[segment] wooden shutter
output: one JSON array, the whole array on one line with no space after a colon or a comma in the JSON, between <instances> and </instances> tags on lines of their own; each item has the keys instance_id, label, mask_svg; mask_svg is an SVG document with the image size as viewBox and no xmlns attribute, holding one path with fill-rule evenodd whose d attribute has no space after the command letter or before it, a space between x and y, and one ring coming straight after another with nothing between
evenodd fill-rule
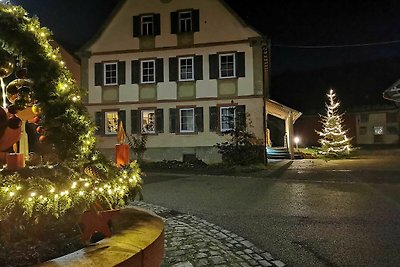
<instances>
[{"instance_id":1,"label":"wooden shutter","mask_svg":"<svg viewBox=\"0 0 400 267\"><path fill-rule=\"evenodd\" d=\"M105 117L104 112L95 112L95 118L96 132L94 132L98 135L103 135L104 133L104 121Z\"/></svg>"},{"instance_id":2,"label":"wooden shutter","mask_svg":"<svg viewBox=\"0 0 400 267\"><path fill-rule=\"evenodd\" d=\"M203 78L203 57L204 56L198 55L194 57L194 72L195 80L202 80Z\"/></svg>"},{"instance_id":3,"label":"wooden shutter","mask_svg":"<svg viewBox=\"0 0 400 267\"><path fill-rule=\"evenodd\" d=\"M103 85L103 64L101 63L95 63L95 86L98 86Z\"/></svg>"},{"instance_id":4,"label":"wooden shutter","mask_svg":"<svg viewBox=\"0 0 400 267\"><path fill-rule=\"evenodd\" d=\"M170 129L170 133L175 133L177 128L177 109L175 108L170 108L169 111L169 117Z\"/></svg>"},{"instance_id":5,"label":"wooden shutter","mask_svg":"<svg viewBox=\"0 0 400 267\"><path fill-rule=\"evenodd\" d=\"M154 14L154 21L153 19L154 23L154 35L160 35L161 31L160 16L160 14Z\"/></svg>"},{"instance_id":6,"label":"wooden shutter","mask_svg":"<svg viewBox=\"0 0 400 267\"><path fill-rule=\"evenodd\" d=\"M178 58L176 57L172 58L169 58L169 81L177 81L178 79Z\"/></svg>"},{"instance_id":7,"label":"wooden shutter","mask_svg":"<svg viewBox=\"0 0 400 267\"><path fill-rule=\"evenodd\" d=\"M218 120L219 122L218 115L218 108L214 106L210 107L209 108L209 128L210 132L216 132L218 129Z\"/></svg>"},{"instance_id":8,"label":"wooden shutter","mask_svg":"<svg viewBox=\"0 0 400 267\"><path fill-rule=\"evenodd\" d=\"M141 16L133 16L133 36L136 37L142 36L141 35Z\"/></svg>"},{"instance_id":9,"label":"wooden shutter","mask_svg":"<svg viewBox=\"0 0 400 267\"><path fill-rule=\"evenodd\" d=\"M156 82L162 82L164 81L163 60L162 58L158 58L155 60L156 76Z\"/></svg>"},{"instance_id":10,"label":"wooden shutter","mask_svg":"<svg viewBox=\"0 0 400 267\"><path fill-rule=\"evenodd\" d=\"M118 128L121 121L123 125L123 127L126 133L126 112L125 110L122 110L118 111Z\"/></svg>"},{"instance_id":11,"label":"wooden shutter","mask_svg":"<svg viewBox=\"0 0 400 267\"><path fill-rule=\"evenodd\" d=\"M238 105L236 108L236 127L242 128L242 129L246 128L246 114L245 105Z\"/></svg>"},{"instance_id":12,"label":"wooden shutter","mask_svg":"<svg viewBox=\"0 0 400 267\"><path fill-rule=\"evenodd\" d=\"M156 132L159 133L164 133L164 118L163 109L157 109L156 112Z\"/></svg>"},{"instance_id":13,"label":"wooden shutter","mask_svg":"<svg viewBox=\"0 0 400 267\"><path fill-rule=\"evenodd\" d=\"M196 107L195 110L195 122L196 132L203 132L204 130L203 110L203 107Z\"/></svg>"},{"instance_id":14,"label":"wooden shutter","mask_svg":"<svg viewBox=\"0 0 400 267\"><path fill-rule=\"evenodd\" d=\"M171 34L175 34L178 33L178 12L171 12L170 21L171 19Z\"/></svg>"},{"instance_id":15,"label":"wooden shutter","mask_svg":"<svg viewBox=\"0 0 400 267\"><path fill-rule=\"evenodd\" d=\"M236 55L236 77L245 77L245 53L243 52L237 52Z\"/></svg>"},{"instance_id":16,"label":"wooden shutter","mask_svg":"<svg viewBox=\"0 0 400 267\"><path fill-rule=\"evenodd\" d=\"M139 114L140 114L138 110L131 110L131 132L132 134L136 134L140 133L139 127L140 121Z\"/></svg>"},{"instance_id":17,"label":"wooden shutter","mask_svg":"<svg viewBox=\"0 0 400 267\"><path fill-rule=\"evenodd\" d=\"M132 84L139 84L140 82L140 62L139 60L135 60L131 62L131 80Z\"/></svg>"},{"instance_id":18,"label":"wooden shutter","mask_svg":"<svg viewBox=\"0 0 400 267\"><path fill-rule=\"evenodd\" d=\"M199 10L193 10L192 13L192 28L193 26L192 31L195 32L199 32L200 19L199 16Z\"/></svg>"},{"instance_id":19,"label":"wooden shutter","mask_svg":"<svg viewBox=\"0 0 400 267\"><path fill-rule=\"evenodd\" d=\"M213 54L209 55L209 63L210 79L218 79L219 77L219 59L217 54Z\"/></svg>"},{"instance_id":20,"label":"wooden shutter","mask_svg":"<svg viewBox=\"0 0 400 267\"><path fill-rule=\"evenodd\" d=\"M126 63L125 61L121 61L119 62L118 63L118 84L125 84L126 82Z\"/></svg>"}]
</instances>

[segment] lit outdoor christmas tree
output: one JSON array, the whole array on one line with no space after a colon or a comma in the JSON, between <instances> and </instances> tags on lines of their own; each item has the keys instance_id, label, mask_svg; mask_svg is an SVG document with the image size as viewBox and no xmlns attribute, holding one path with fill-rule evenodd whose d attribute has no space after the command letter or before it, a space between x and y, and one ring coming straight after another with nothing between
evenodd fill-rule
<instances>
[{"instance_id":1,"label":"lit outdoor christmas tree","mask_svg":"<svg viewBox=\"0 0 400 267\"><path fill-rule=\"evenodd\" d=\"M320 137L319 142L321 145L321 153L325 155L333 156L338 157L347 155L353 150L350 142L352 138L349 138L346 136L347 130L344 130L343 119L343 114L339 114L338 109L340 105L340 102L336 100L335 94L332 88L328 94L327 94L329 101L325 104L326 108L326 116L321 115L322 121L322 131L316 131Z\"/></svg>"}]
</instances>

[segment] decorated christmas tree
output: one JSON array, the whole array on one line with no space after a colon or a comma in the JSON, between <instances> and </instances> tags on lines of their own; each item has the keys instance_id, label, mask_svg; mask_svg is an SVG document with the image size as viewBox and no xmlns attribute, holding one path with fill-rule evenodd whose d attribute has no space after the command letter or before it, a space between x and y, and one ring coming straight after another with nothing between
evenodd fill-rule
<instances>
[{"instance_id":1,"label":"decorated christmas tree","mask_svg":"<svg viewBox=\"0 0 400 267\"><path fill-rule=\"evenodd\" d=\"M326 116L321 115L322 129L321 131L316 131L320 137L319 142L321 145L321 153L325 155L337 157L348 155L352 150L350 142L352 138L349 138L346 136L347 130L344 130L344 125L343 114L340 114L339 111L340 102L336 100L336 96L332 88L327 95L328 97L328 102L325 103L326 109Z\"/></svg>"}]
</instances>

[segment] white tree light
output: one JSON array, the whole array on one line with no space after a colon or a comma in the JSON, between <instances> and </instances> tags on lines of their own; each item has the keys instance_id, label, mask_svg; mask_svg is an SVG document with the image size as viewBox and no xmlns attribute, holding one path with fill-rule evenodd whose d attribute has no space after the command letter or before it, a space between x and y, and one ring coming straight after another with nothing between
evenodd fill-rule
<instances>
[{"instance_id":1,"label":"white tree light","mask_svg":"<svg viewBox=\"0 0 400 267\"><path fill-rule=\"evenodd\" d=\"M342 156L347 155L354 149L351 147L350 140L353 139L346 136L347 130L343 130L343 114L339 114L338 111L340 104L336 99L334 91L331 89L328 95L328 102L325 104L326 108L326 116L320 115L322 124L322 131L316 131L320 137L319 142L321 145L321 153L326 155L335 156Z\"/></svg>"}]
</instances>

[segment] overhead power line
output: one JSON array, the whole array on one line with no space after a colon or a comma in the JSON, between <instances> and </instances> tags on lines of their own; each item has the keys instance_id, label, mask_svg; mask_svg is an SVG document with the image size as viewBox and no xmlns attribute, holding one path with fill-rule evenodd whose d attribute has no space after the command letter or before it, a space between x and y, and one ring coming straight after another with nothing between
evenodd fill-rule
<instances>
[{"instance_id":1,"label":"overhead power line","mask_svg":"<svg viewBox=\"0 0 400 267\"><path fill-rule=\"evenodd\" d=\"M387 45L400 43L400 40L394 40L390 41L377 42L367 43L350 44L334 45L297 45L277 44L273 44L272 42L271 46L278 47L290 48L309 49L316 49L333 48L337 48L356 47L377 46L382 45Z\"/></svg>"}]
</instances>

